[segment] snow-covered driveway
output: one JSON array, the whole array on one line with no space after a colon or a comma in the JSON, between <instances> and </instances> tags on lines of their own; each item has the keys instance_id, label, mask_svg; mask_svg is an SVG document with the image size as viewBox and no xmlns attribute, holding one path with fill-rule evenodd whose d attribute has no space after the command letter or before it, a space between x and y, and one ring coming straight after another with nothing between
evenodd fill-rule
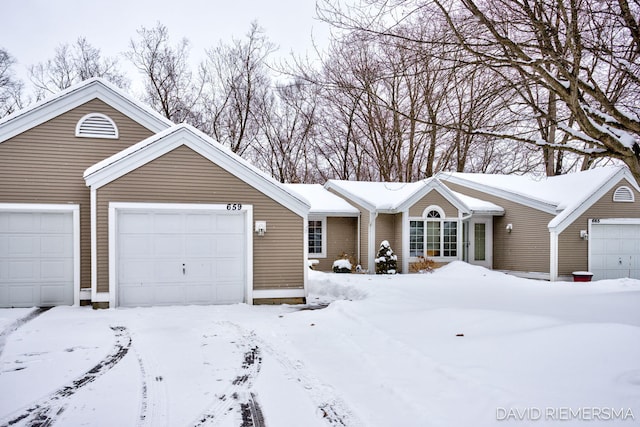
<instances>
[{"instance_id":1,"label":"snow-covered driveway","mask_svg":"<svg viewBox=\"0 0 640 427\"><path fill-rule=\"evenodd\" d=\"M635 425L640 423L640 282L627 279L587 284L551 283L520 279L456 262L432 274L395 276L342 275L311 273L311 304L331 303L326 309L304 310L291 306L201 306L97 310L61 306L44 312L20 309L0 309L0 425L20 425L163 426L219 425L224 426L396 426L581 425L590 417L600 425Z\"/></svg>"}]
</instances>

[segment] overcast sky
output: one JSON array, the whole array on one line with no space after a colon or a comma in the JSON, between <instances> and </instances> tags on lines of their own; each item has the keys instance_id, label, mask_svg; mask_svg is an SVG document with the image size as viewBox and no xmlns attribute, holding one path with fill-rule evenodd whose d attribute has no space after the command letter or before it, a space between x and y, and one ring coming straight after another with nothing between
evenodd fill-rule
<instances>
[{"instance_id":1,"label":"overcast sky","mask_svg":"<svg viewBox=\"0 0 640 427\"><path fill-rule=\"evenodd\" d=\"M217 45L220 41L231 42L232 37L242 38L249 29L251 22L255 20L263 27L270 40L280 47L279 54L285 56L291 51L302 54L312 46L312 35L321 46L326 46L329 31L327 25L315 19L315 0L111 0L98 2L83 0L12 0L3 2L0 29L0 46L6 49L17 61L15 70L24 80L27 67L52 57L58 45L73 42L83 35L91 45L100 49L103 56L115 56L127 50L131 38L137 38L136 30L143 26L151 28L159 21L168 28L171 40L175 43L185 36L191 43L190 60L195 63L204 56L204 50ZM119 58L121 66L135 80L125 58Z\"/></svg>"}]
</instances>

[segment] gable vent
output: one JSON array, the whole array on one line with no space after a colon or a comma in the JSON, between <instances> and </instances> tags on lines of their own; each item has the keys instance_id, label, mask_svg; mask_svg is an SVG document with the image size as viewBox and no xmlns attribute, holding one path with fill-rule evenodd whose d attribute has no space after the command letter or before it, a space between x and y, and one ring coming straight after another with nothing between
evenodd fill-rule
<instances>
[{"instance_id":1,"label":"gable vent","mask_svg":"<svg viewBox=\"0 0 640 427\"><path fill-rule=\"evenodd\" d=\"M90 113L80 119L76 126L76 137L83 137L100 138L117 139L118 137L118 131L117 127L111 118L103 114L97 113Z\"/></svg>"},{"instance_id":2,"label":"gable vent","mask_svg":"<svg viewBox=\"0 0 640 427\"><path fill-rule=\"evenodd\" d=\"M616 189L613 196L613 201L616 202L634 202L634 195L632 191L629 187L625 186L621 186Z\"/></svg>"}]
</instances>

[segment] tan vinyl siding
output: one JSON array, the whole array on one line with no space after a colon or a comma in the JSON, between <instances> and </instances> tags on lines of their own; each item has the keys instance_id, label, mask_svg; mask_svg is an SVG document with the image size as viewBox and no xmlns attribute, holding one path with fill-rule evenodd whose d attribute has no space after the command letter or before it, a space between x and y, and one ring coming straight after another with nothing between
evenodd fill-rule
<instances>
[{"instance_id":1,"label":"tan vinyl siding","mask_svg":"<svg viewBox=\"0 0 640 427\"><path fill-rule=\"evenodd\" d=\"M368 270L369 266L368 252L369 246L368 242L369 234L369 223L371 215L369 210L363 207L352 200L333 190L329 189L330 192L344 199L361 212L360 221L360 258L358 262L364 270Z\"/></svg>"},{"instance_id":2,"label":"tan vinyl siding","mask_svg":"<svg viewBox=\"0 0 640 427\"><path fill-rule=\"evenodd\" d=\"M437 190L432 190L421 199L409 208L409 217L422 217L425 209L432 205L436 205L443 209L447 218L458 218L458 209L454 206L442 195Z\"/></svg>"},{"instance_id":3,"label":"tan vinyl siding","mask_svg":"<svg viewBox=\"0 0 640 427\"><path fill-rule=\"evenodd\" d=\"M91 288L90 192L83 178L84 171L90 166L152 135L150 131L99 100L95 99L23 133L0 143L0 203L80 204L80 216L81 288ZM75 128L78 121L87 114L95 112L105 114L115 122L119 130L119 139L75 138Z\"/></svg>"},{"instance_id":4,"label":"tan vinyl siding","mask_svg":"<svg viewBox=\"0 0 640 427\"><path fill-rule=\"evenodd\" d=\"M588 269L588 241L584 240L580 238L580 230L588 230L589 219L601 218L640 218L640 195L624 178L599 200L593 204L590 208L563 231L558 237L558 275L570 275L574 271L583 271ZM613 202L613 194L620 185L625 185L632 189L635 197L635 202L631 203L625 202Z\"/></svg>"},{"instance_id":5,"label":"tan vinyl siding","mask_svg":"<svg viewBox=\"0 0 640 427\"><path fill-rule=\"evenodd\" d=\"M216 204L239 203L253 206L254 220L267 220L267 233L262 237L254 235L253 267L254 273L253 277L254 289L300 288L304 287L304 250L303 237L304 225L301 217L187 147L182 146L107 184L98 190L98 292L108 292L108 202L183 203L197 203Z\"/></svg>"},{"instance_id":6,"label":"tan vinyl siding","mask_svg":"<svg viewBox=\"0 0 640 427\"><path fill-rule=\"evenodd\" d=\"M312 259L318 259L319 263L314 269L321 271L332 271L333 262L345 253L355 261L357 257L357 228L358 218L354 217L327 217L327 241L326 258L314 258L312 255L308 256Z\"/></svg>"},{"instance_id":7,"label":"tan vinyl siding","mask_svg":"<svg viewBox=\"0 0 640 427\"><path fill-rule=\"evenodd\" d=\"M469 189L463 186L447 182L447 186L454 191L497 204L505 209L505 215L501 217L494 217L493 228L493 268L499 270L549 273L550 257L550 236L547 225L553 219L554 215L516 203L506 199L475 190ZM511 233L507 233L505 226L510 223L514 226Z\"/></svg>"}]
</instances>

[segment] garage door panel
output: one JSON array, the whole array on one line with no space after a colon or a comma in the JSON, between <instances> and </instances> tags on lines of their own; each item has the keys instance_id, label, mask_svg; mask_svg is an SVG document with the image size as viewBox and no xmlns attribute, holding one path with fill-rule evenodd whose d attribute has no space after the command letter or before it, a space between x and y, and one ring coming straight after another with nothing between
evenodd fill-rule
<instances>
[{"instance_id":1,"label":"garage door panel","mask_svg":"<svg viewBox=\"0 0 640 427\"><path fill-rule=\"evenodd\" d=\"M591 233L589 242L590 248L590 268L594 274L594 279L598 280L605 279L614 279L628 277L640 279L640 224L621 223L617 224L592 224Z\"/></svg>"},{"instance_id":2,"label":"garage door panel","mask_svg":"<svg viewBox=\"0 0 640 427\"><path fill-rule=\"evenodd\" d=\"M214 251L216 239L212 234L206 234L208 235L189 236L185 240L185 252L186 256L191 257L212 257L216 255L215 251Z\"/></svg>"},{"instance_id":3,"label":"garage door panel","mask_svg":"<svg viewBox=\"0 0 640 427\"><path fill-rule=\"evenodd\" d=\"M153 245L150 236L146 235L137 235L121 234L119 238L121 239L120 252L121 256L128 257L140 254L147 254L151 253Z\"/></svg>"},{"instance_id":4,"label":"garage door panel","mask_svg":"<svg viewBox=\"0 0 640 427\"><path fill-rule=\"evenodd\" d=\"M181 257L183 252L183 243L184 239L182 235L156 235L153 239L153 252L156 256L163 257Z\"/></svg>"},{"instance_id":5,"label":"garage door panel","mask_svg":"<svg viewBox=\"0 0 640 427\"><path fill-rule=\"evenodd\" d=\"M231 230L238 230L242 231L244 226L244 216L239 215L223 214L219 214L216 218L216 231L224 233L224 232L228 232Z\"/></svg>"},{"instance_id":6,"label":"garage door panel","mask_svg":"<svg viewBox=\"0 0 640 427\"><path fill-rule=\"evenodd\" d=\"M72 257L73 239L71 235L50 235L41 237L39 242L40 246L40 253L42 257L58 257L63 256Z\"/></svg>"},{"instance_id":7,"label":"garage door panel","mask_svg":"<svg viewBox=\"0 0 640 427\"><path fill-rule=\"evenodd\" d=\"M139 234L150 233L153 229L152 217L148 213L128 212L121 212L119 215L120 220L118 224L118 231L121 233L131 234L141 233Z\"/></svg>"},{"instance_id":8,"label":"garage door panel","mask_svg":"<svg viewBox=\"0 0 640 427\"><path fill-rule=\"evenodd\" d=\"M216 250L215 255L218 257L237 257L244 252L244 241L242 237L237 235L222 235L217 238L215 242Z\"/></svg>"},{"instance_id":9,"label":"garage door panel","mask_svg":"<svg viewBox=\"0 0 640 427\"><path fill-rule=\"evenodd\" d=\"M154 232L158 232L160 229L162 233L183 234L184 232L184 219L183 215L175 213L156 213L154 216Z\"/></svg>"},{"instance_id":10,"label":"garage door panel","mask_svg":"<svg viewBox=\"0 0 640 427\"><path fill-rule=\"evenodd\" d=\"M198 233L213 233L217 231L216 228L215 217L213 217L209 214L203 213L195 213L191 214L186 214L185 232L189 234Z\"/></svg>"},{"instance_id":11,"label":"garage door panel","mask_svg":"<svg viewBox=\"0 0 640 427\"><path fill-rule=\"evenodd\" d=\"M166 212L151 209L143 213L147 224L152 224L151 229L133 236L134 228L127 224L132 217L125 211L118 215L117 259L119 271L118 292L119 304L124 306L141 305L202 304L240 302L244 300L245 284L245 212L229 213L225 211L204 210L177 212ZM131 221L140 221L141 215Z\"/></svg>"}]
</instances>

